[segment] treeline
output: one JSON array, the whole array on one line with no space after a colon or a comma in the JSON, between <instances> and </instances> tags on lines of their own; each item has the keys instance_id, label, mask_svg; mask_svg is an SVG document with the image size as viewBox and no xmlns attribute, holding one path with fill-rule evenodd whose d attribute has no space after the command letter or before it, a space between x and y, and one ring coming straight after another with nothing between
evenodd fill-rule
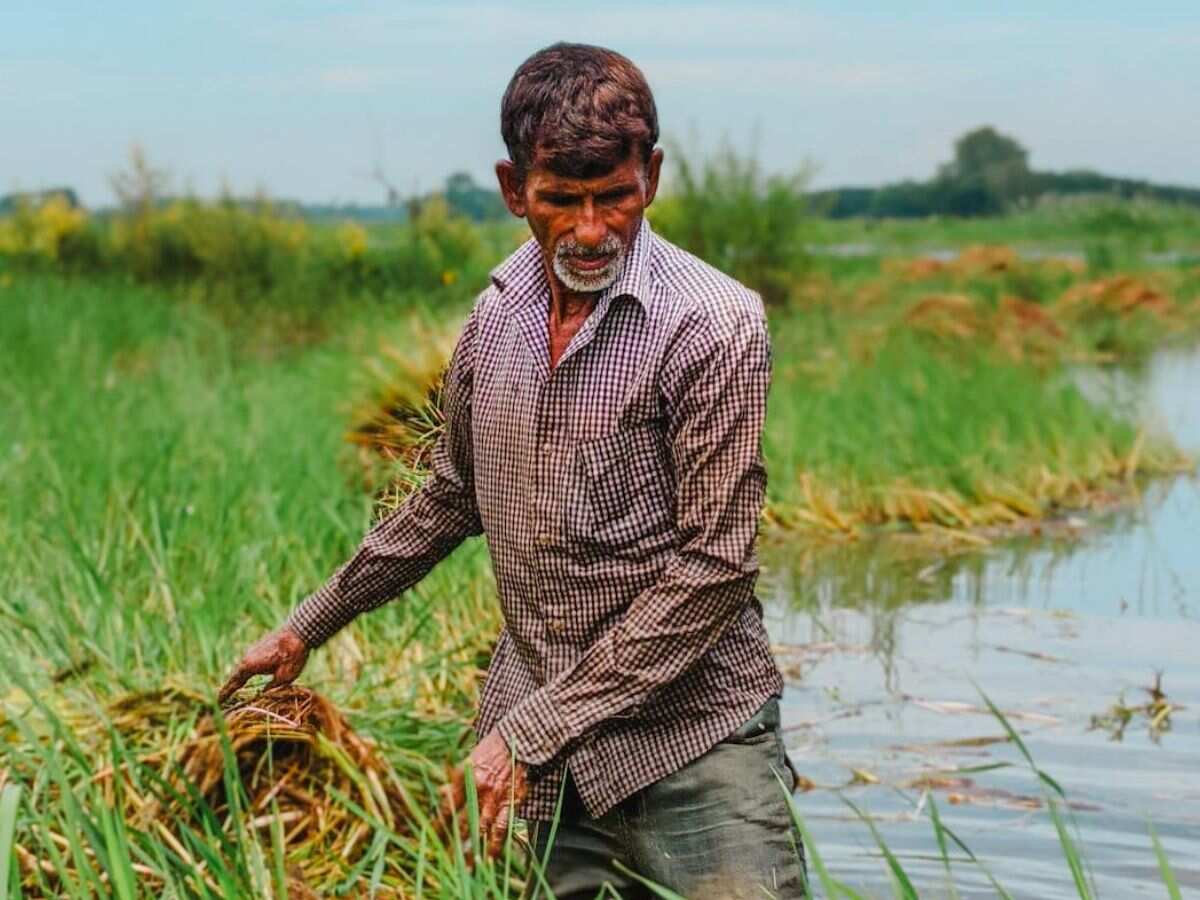
<instances>
[{"instance_id":1,"label":"treeline","mask_svg":"<svg viewBox=\"0 0 1200 900\"><path fill-rule=\"evenodd\" d=\"M314 204L275 198L271 204L281 213L317 223L356 221L365 224L400 224L418 217L422 208L430 203L444 202L452 215L477 222L500 221L510 218L498 191L478 185L469 173L456 172L446 178L442 187L424 194L402 199L395 191L389 191L389 200L383 204L341 203ZM34 191L15 192L0 196L0 217L15 215L22 207L37 208L55 198L73 209L82 207L77 194L71 187L63 186ZM157 184L153 203L164 209L177 203L194 201L193 196L165 194ZM224 197L224 201L249 209L262 205L260 197ZM102 217L119 213L120 209L97 209L95 213Z\"/></svg>"},{"instance_id":2,"label":"treeline","mask_svg":"<svg viewBox=\"0 0 1200 900\"><path fill-rule=\"evenodd\" d=\"M1029 169L1027 151L1016 140L986 126L963 135L956 143L954 159L941 166L933 178L924 181L908 180L879 187L849 187L813 192L809 195L813 213L832 218L921 218L930 216L973 217L997 215L1043 202L1064 198L1097 197L1128 200L1139 199L1200 207L1200 189L1159 185L1143 180L1113 177L1087 170L1060 172L1039 172Z\"/></svg>"},{"instance_id":3,"label":"treeline","mask_svg":"<svg viewBox=\"0 0 1200 900\"><path fill-rule=\"evenodd\" d=\"M850 187L811 192L809 196L813 213L831 218L921 218L931 216L968 217L1001 214L1007 209L978 186L959 186L937 179L922 182L906 181L877 188L865 187ZM1144 180L1117 178L1086 170L1032 173L1031 190L1027 196L1031 202L1077 197L1098 197L1128 200L1141 199L1200 207L1200 189L1159 185Z\"/></svg>"}]
</instances>

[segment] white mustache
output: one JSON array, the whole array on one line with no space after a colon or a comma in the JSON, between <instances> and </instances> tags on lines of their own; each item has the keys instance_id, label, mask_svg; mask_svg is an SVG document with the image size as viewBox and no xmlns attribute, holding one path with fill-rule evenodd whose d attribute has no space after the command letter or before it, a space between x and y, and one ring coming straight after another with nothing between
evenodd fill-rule
<instances>
[{"instance_id":1,"label":"white mustache","mask_svg":"<svg viewBox=\"0 0 1200 900\"><path fill-rule=\"evenodd\" d=\"M623 242L617 236L609 234L598 247L585 249L573 238L563 239L556 249L556 255L564 259L594 259L618 255L623 249Z\"/></svg>"}]
</instances>

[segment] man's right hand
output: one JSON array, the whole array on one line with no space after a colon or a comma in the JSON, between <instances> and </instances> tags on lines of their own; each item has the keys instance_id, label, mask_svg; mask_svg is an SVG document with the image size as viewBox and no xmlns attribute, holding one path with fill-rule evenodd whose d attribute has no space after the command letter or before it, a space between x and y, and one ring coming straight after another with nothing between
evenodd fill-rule
<instances>
[{"instance_id":1,"label":"man's right hand","mask_svg":"<svg viewBox=\"0 0 1200 900\"><path fill-rule=\"evenodd\" d=\"M249 648L219 692L218 702L223 703L246 684L249 678L255 675L273 675L270 686L287 684L295 680L303 669L307 659L308 648L298 633L286 626L267 635Z\"/></svg>"}]
</instances>

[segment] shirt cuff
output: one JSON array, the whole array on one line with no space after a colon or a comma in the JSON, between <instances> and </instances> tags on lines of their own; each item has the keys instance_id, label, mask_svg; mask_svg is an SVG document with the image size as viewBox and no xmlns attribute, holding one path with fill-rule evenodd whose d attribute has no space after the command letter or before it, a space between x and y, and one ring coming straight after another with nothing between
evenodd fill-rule
<instances>
[{"instance_id":1,"label":"shirt cuff","mask_svg":"<svg viewBox=\"0 0 1200 900\"><path fill-rule=\"evenodd\" d=\"M303 600L292 612L286 624L299 635L309 649L315 649L323 644L354 618L355 612L347 609L339 597L332 581Z\"/></svg>"},{"instance_id":2,"label":"shirt cuff","mask_svg":"<svg viewBox=\"0 0 1200 900\"><path fill-rule=\"evenodd\" d=\"M495 726L508 745L516 759L528 765L544 765L560 753L574 737L565 718L547 688L543 687L533 692L509 711Z\"/></svg>"}]
</instances>

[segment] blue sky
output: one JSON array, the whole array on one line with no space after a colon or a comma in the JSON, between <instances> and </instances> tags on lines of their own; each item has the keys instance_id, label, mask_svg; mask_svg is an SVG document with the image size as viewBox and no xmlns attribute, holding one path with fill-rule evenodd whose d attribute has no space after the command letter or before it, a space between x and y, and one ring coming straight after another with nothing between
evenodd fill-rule
<instances>
[{"instance_id":1,"label":"blue sky","mask_svg":"<svg viewBox=\"0 0 1200 900\"><path fill-rule=\"evenodd\" d=\"M70 183L89 204L109 203L108 174L121 167L134 140L174 176L174 188L210 193L222 186L311 201L378 201L381 192L367 175L377 159L401 190L427 190L458 168L490 181L492 164L504 151L498 132L498 101L513 70L529 53L559 38L600 43L624 52L642 67L656 93L664 134L698 151L723 136L754 146L768 168L787 171L811 160L817 185L878 183L902 177L927 178L961 132L987 122L1021 139L1038 168L1086 167L1167 182L1200 185L1200 3L1016 2L702 3L698 2L498 3L317 2L313 0L38 2L3 0L0 4L0 192Z\"/></svg>"}]
</instances>

